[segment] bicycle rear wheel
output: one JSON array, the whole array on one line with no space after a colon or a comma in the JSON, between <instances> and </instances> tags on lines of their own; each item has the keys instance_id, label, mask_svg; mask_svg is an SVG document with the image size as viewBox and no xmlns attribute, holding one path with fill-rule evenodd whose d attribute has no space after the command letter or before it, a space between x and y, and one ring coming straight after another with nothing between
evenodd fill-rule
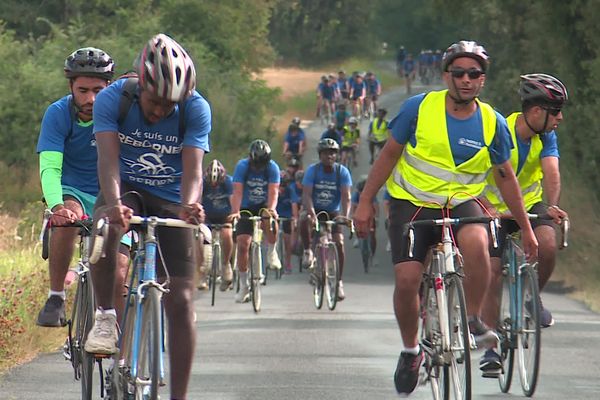
<instances>
[{"instance_id":1,"label":"bicycle rear wheel","mask_svg":"<svg viewBox=\"0 0 600 400\"><path fill-rule=\"evenodd\" d=\"M526 264L520 267L520 297L521 301L519 315L520 313L520 327L517 340L518 365L521 384L522 389L525 395L529 397L534 394L536 388L539 370L541 342L540 321L540 308L538 282L537 274L534 268L530 264Z\"/></svg>"},{"instance_id":2,"label":"bicycle rear wheel","mask_svg":"<svg viewBox=\"0 0 600 400\"><path fill-rule=\"evenodd\" d=\"M262 257L260 245L257 243L251 243L250 256L250 290L252 301L253 308L256 313L260 312L262 300L261 295L261 283Z\"/></svg>"},{"instance_id":3,"label":"bicycle rear wheel","mask_svg":"<svg viewBox=\"0 0 600 400\"><path fill-rule=\"evenodd\" d=\"M462 281L459 275L453 274L446 278L446 286L450 340L450 346L451 350L449 363L445 366L444 371L448 376L449 382L444 399L471 400L471 369L470 346L470 333L468 327L466 305Z\"/></svg>"},{"instance_id":4,"label":"bicycle rear wheel","mask_svg":"<svg viewBox=\"0 0 600 400\"><path fill-rule=\"evenodd\" d=\"M215 302L215 296L216 292L217 280L218 271L221 265L221 251L219 243L214 243L212 247L212 261L210 281L211 289L211 306L214 306Z\"/></svg>"},{"instance_id":5,"label":"bicycle rear wheel","mask_svg":"<svg viewBox=\"0 0 600 400\"><path fill-rule=\"evenodd\" d=\"M137 313L136 299L134 295L128 295L125 311L125 318L121 327L122 331L120 336L119 351L114 357L115 360L121 360L122 365L117 364L109 371L108 382L108 398L111 400L129 400L134 394L134 383L131 379L132 363L132 353L135 322Z\"/></svg>"},{"instance_id":6,"label":"bicycle rear wheel","mask_svg":"<svg viewBox=\"0 0 600 400\"><path fill-rule=\"evenodd\" d=\"M361 255L364 271L366 273L368 273L370 269L372 262L371 250L370 241L370 235L365 238L361 239L360 240L360 245Z\"/></svg>"},{"instance_id":7,"label":"bicycle rear wheel","mask_svg":"<svg viewBox=\"0 0 600 400\"><path fill-rule=\"evenodd\" d=\"M311 272L312 276L313 284L313 297L315 306L317 309L321 309L323 304L325 281L325 276L326 260L323 248L319 245L316 245L314 253L316 257L316 261L314 267L314 271Z\"/></svg>"},{"instance_id":8,"label":"bicycle rear wheel","mask_svg":"<svg viewBox=\"0 0 600 400\"><path fill-rule=\"evenodd\" d=\"M147 287L145 295L142 304L141 339L139 345L139 353L137 365L137 376L135 376L135 389L136 399L139 398L154 400L158 399L158 392L160 384L161 374L162 350L162 340L161 303L159 290L155 287Z\"/></svg>"},{"instance_id":9,"label":"bicycle rear wheel","mask_svg":"<svg viewBox=\"0 0 600 400\"><path fill-rule=\"evenodd\" d=\"M499 307L498 332L500 340L500 354L502 366L502 371L498 378L500 390L506 394L510 389L512 380L514 363L515 333L513 329L514 321L511 315L511 304L512 300L510 278L508 268L503 268L502 288L499 294Z\"/></svg>"},{"instance_id":10,"label":"bicycle rear wheel","mask_svg":"<svg viewBox=\"0 0 600 400\"><path fill-rule=\"evenodd\" d=\"M95 359L94 355L87 353L84 349L85 341L94 321L94 315L95 311L93 290L89 271L79 276L78 286L76 293L76 303L74 306L74 314L73 319L75 327L75 339L71 353L73 365L81 382L82 399L87 400L92 398L93 384L93 376Z\"/></svg>"},{"instance_id":11,"label":"bicycle rear wheel","mask_svg":"<svg viewBox=\"0 0 600 400\"><path fill-rule=\"evenodd\" d=\"M326 278L325 283L325 292L327 299L327 303L329 310L334 310L336 306L338 298L339 283L340 277L339 264L336 244L330 243L326 249L326 263L325 274Z\"/></svg>"}]
</instances>

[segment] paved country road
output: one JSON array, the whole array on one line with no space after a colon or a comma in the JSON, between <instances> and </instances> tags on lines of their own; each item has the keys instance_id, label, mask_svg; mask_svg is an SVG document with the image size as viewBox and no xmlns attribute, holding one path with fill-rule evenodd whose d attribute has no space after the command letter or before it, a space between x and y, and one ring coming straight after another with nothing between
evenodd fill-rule
<instances>
[{"instance_id":1,"label":"paved country road","mask_svg":"<svg viewBox=\"0 0 600 400\"><path fill-rule=\"evenodd\" d=\"M347 241L347 264L344 280L347 297L333 312L314 309L307 274L296 271L278 282L270 281L263 291L263 310L258 314L253 313L251 304L234 304L232 292L218 293L215 306L211 308L208 294L199 293L196 306L198 316L197 349L188 399L230 400L383 399L397 398L392 378L401 346L399 333L392 311L393 277L389 254L385 252L385 235L381 226L378 232L377 266L367 275L362 271L359 252ZM544 305L554 313L556 325L543 331L541 374L535 397L539 399L600 399L600 317L586 309L583 305L557 293L543 293ZM0 377L0 400L14 400L79 399L79 384L73 380L70 365L59 352L42 355L30 363L16 368ZM501 394L496 380L483 380L476 366L481 353L474 353L473 371L474 399L501 399L522 397L517 377L510 395ZM383 96L382 102L393 116L404 96L402 90ZM314 149L317 138L324 129L320 125L307 128L310 149ZM354 178L367 171L367 148L365 142L360 152L360 165ZM420 386L410 398L431 399L429 387ZM161 397L168 400L168 385ZM314 151L307 158L317 159Z\"/></svg>"}]
</instances>

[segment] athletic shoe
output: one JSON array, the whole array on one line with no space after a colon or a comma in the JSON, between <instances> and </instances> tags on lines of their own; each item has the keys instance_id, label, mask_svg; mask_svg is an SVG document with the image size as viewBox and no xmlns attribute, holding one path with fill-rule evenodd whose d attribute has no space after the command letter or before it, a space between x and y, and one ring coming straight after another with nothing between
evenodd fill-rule
<instances>
[{"instance_id":1,"label":"athletic shoe","mask_svg":"<svg viewBox=\"0 0 600 400\"><path fill-rule=\"evenodd\" d=\"M37 326L48 327L64 327L67 323L65 311L65 303L61 296L55 295L51 295L46 301L44 306L38 315L37 322Z\"/></svg>"},{"instance_id":2,"label":"athletic shoe","mask_svg":"<svg viewBox=\"0 0 600 400\"><path fill-rule=\"evenodd\" d=\"M502 367L501 358L499 354L493 349L487 349L481 359L479 365L480 370L482 371L482 377L487 378L498 378L502 371Z\"/></svg>"},{"instance_id":3,"label":"athletic shoe","mask_svg":"<svg viewBox=\"0 0 600 400\"><path fill-rule=\"evenodd\" d=\"M499 339L496 333L491 329L478 317L469 317L468 327L470 332L473 336L478 347L483 344L495 344Z\"/></svg>"},{"instance_id":4,"label":"athletic shoe","mask_svg":"<svg viewBox=\"0 0 600 400\"><path fill-rule=\"evenodd\" d=\"M340 279L338 287L338 293L337 300L339 301L343 301L345 298L345 294L342 281Z\"/></svg>"},{"instance_id":5,"label":"athletic shoe","mask_svg":"<svg viewBox=\"0 0 600 400\"><path fill-rule=\"evenodd\" d=\"M408 394L412 393L417 385L419 377L419 372L423 359L423 352L420 348L418 354L416 355L410 353L402 352L400 355L394 377L394 381L396 389L399 394Z\"/></svg>"},{"instance_id":6,"label":"athletic shoe","mask_svg":"<svg viewBox=\"0 0 600 400\"><path fill-rule=\"evenodd\" d=\"M288 264L285 268L285 274L292 274L293 270L293 268L291 264Z\"/></svg>"},{"instance_id":7,"label":"athletic shoe","mask_svg":"<svg viewBox=\"0 0 600 400\"><path fill-rule=\"evenodd\" d=\"M235 302L238 303L245 303L249 301L250 300L249 291L249 286L245 285L240 285L240 289L238 293L236 293L235 298Z\"/></svg>"},{"instance_id":8,"label":"athletic shoe","mask_svg":"<svg viewBox=\"0 0 600 400\"><path fill-rule=\"evenodd\" d=\"M314 260L314 258L313 253L311 249L305 249L303 253L303 257L302 262L303 267L309 269L313 268Z\"/></svg>"},{"instance_id":9,"label":"athletic shoe","mask_svg":"<svg viewBox=\"0 0 600 400\"><path fill-rule=\"evenodd\" d=\"M355 238L353 241L353 246L354 248L358 248L359 246L359 242L358 238Z\"/></svg>"},{"instance_id":10,"label":"athletic shoe","mask_svg":"<svg viewBox=\"0 0 600 400\"><path fill-rule=\"evenodd\" d=\"M270 269L281 269L282 266L274 245L269 244L267 247L267 263Z\"/></svg>"},{"instance_id":11,"label":"athletic shoe","mask_svg":"<svg viewBox=\"0 0 600 400\"><path fill-rule=\"evenodd\" d=\"M388 241L386 245L386 249L385 247L386 252L391 252L391 244L389 240Z\"/></svg>"},{"instance_id":12,"label":"athletic shoe","mask_svg":"<svg viewBox=\"0 0 600 400\"><path fill-rule=\"evenodd\" d=\"M554 325L555 322L552 315L550 311L544 307L540 298L540 324L541 328L546 328Z\"/></svg>"},{"instance_id":13,"label":"athletic shoe","mask_svg":"<svg viewBox=\"0 0 600 400\"><path fill-rule=\"evenodd\" d=\"M114 354L117 350L117 346L118 334L117 330L116 315L103 313L96 315L94 324L88 335L84 348L86 352L93 354L104 354L109 355Z\"/></svg>"},{"instance_id":14,"label":"athletic shoe","mask_svg":"<svg viewBox=\"0 0 600 400\"><path fill-rule=\"evenodd\" d=\"M233 273L230 262L222 265L221 272L221 279L220 288L219 286L220 291L225 291L231 286L233 279Z\"/></svg>"}]
</instances>

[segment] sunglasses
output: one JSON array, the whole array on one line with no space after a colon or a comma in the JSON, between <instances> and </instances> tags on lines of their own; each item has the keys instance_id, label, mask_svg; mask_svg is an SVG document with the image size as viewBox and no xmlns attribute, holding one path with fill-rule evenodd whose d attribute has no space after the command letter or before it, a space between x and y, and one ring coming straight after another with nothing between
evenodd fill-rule
<instances>
[{"instance_id":1,"label":"sunglasses","mask_svg":"<svg viewBox=\"0 0 600 400\"><path fill-rule=\"evenodd\" d=\"M561 111L561 109L562 108L541 107L545 110L551 115L553 116L557 116Z\"/></svg>"},{"instance_id":2,"label":"sunglasses","mask_svg":"<svg viewBox=\"0 0 600 400\"><path fill-rule=\"evenodd\" d=\"M462 78L466 73L470 79L475 79L479 78L483 75L484 71L474 68L469 69L459 68L455 68L451 70L449 70L449 71L454 78Z\"/></svg>"}]
</instances>

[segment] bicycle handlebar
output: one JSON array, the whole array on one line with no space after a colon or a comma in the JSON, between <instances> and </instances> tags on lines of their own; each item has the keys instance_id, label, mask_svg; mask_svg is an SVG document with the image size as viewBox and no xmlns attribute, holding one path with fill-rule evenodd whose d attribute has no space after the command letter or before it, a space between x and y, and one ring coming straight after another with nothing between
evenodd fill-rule
<instances>
[{"instance_id":1,"label":"bicycle handlebar","mask_svg":"<svg viewBox=\"0 0 600 400\"><path fill-rule=\"evenodd\" d=\"M568 235L570 228L570 222L569 218L564 218L560 224L561 230L561 238L560 249L564 249L564 248L568 247ZM551 216L547 214L537 214L527 213L529 220L538 220L536 219L545 220L554 220ZM514 217L510 214L501 215L501 219L509 219L514 220Z\"/></svg>"},{"instance_id":2,"label":"bicycle handlebar","mask_svg":"<svg viewBox=\"0 0 600 400\"><path fill-rule=\"evenodd\" d=\"M51 224L50 219L54 214L51 210L47 209L44 212L43 221L40 234L39 239L42 244L42 253L41 255L44 260L47 260L49 256L49 241L48 232L50 228L81 228L80 234L90 235L93 227L93 221L91 218L76 220L72 222L68 222L61 224Z\"/></svg>"}]
</instances>

